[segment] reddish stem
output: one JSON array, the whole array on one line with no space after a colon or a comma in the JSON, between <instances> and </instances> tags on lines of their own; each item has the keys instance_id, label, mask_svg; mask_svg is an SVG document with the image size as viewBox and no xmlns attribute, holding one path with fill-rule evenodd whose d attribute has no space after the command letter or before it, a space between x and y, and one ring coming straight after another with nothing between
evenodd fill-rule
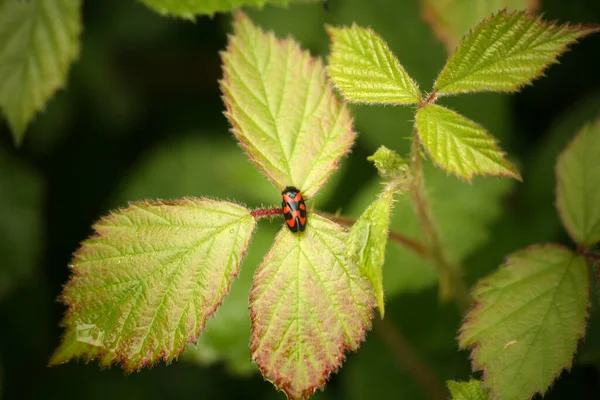
<instances>
[{"instance_id":1,"label":"reddish stem","mask_svg":"<svg viewBox=\"0 0 600 400\"><path fill-rule=\"evenodd\" d=\"M433 92L429 94L427 98L424 100L420 100L418 105L419 107L423 107L436 101L438 94L435 90Z\"/></svg>"},{"instance_id":2,"label":"reddish stem","mask_svg":"<svg viewBox=\"0 0 600 400\"><path fill-rule=\"evenodd\" d=\"M279 207L273 207L271 208L261 208L251 211L251 215L256 219L266 217L270 217L278 215L282 215L282 209Z\"/></svg>"},{"instance_id":3,"label":"reddish stem","mask_svg":"<svg viewBox=\"0 0 600 400\"><path fill-rule=\"evenodd\" d=\"M428 253L424 246L416 241L405 236L397 232L390 231L389 234L390 239L406 247L418 255L424 258L428 258ZM357 221L350 218L340 216L328 215L328 218L343 225L351 227Z\"/></svg>"}]
</instances>

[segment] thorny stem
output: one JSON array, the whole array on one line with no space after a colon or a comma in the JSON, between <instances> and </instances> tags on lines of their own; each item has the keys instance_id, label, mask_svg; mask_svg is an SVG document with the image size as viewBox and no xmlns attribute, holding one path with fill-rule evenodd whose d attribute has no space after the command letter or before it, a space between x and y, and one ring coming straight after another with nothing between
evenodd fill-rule
<instances>
[{"instance_id":1,"label":"thorny stem","mask_svg":"<svg viewBox=\"0 0 600 400\"><path fill-rule=\"evenodd\" d=\"M397 327L386 319L375 319L374 324L374 330L383 340L393 353L394 357L401 367L410 373L432 400L443 400L447 399L447 392L444 384L436 374L425 361L421 359L415 350Z\"/></svg>"},{"instance_id":2,"label":"thorny stem","mask_svg":"<svg viewBox=\"0 0 600 400\"><path fill-rule=\"evenodd\" d=\"M470 309L471 303L471 299L465 282L461 275L459 268L449 262L443 248L438 231L433 219L427 197L424 179L419 140L415 132L412 144L411 155L411 168L412 178L410 184L410 193L421 230L422 230L426 240L427 252L432 263L438 268L440 275L440 295L442 299L451 298L455 299L461 313L465 313Z\"/></svg>"}]
</instances>

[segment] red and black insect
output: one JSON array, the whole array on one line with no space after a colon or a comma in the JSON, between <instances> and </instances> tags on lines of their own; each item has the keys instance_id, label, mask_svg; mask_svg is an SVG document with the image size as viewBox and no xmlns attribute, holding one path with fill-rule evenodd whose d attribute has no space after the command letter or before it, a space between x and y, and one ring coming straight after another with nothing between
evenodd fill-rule
<instances>
[{"instance_id":1,"label":"red and black insect","mask_svg":"<svg viewBox=\"0 0 600 400\"><path fill-rule=\"evenodd\" d=\"M282 211L289 229L293 232L301 231L305 230L307 220L306 213L306 206L301 193L296 187L288 186L282 191Z\"/></svg>"}]
</instances>

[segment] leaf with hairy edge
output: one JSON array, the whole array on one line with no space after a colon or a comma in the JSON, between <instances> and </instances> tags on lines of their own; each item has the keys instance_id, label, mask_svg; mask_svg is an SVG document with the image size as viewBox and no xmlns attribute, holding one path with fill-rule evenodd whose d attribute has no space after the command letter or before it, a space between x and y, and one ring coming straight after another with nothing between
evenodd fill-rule
<instances>
[{"instance_id":1,"label":"leaf with hairy edge","mask_svg":"<svg viewBox=\"0 0 600 400\"><path fill-rule=\"evenodd\" d=\"M285 228L280 231L273 246L256 272L250 299L250 308L252 323L251 352L263 375L290 398L295 399L305 398L324 385L329 375L340 367L346 349L356 350L370 327L375 298L368 282L361 277L357 268L346 262L345 252L348 234L340 226L312 212L309 217L307 231L296 235Z\"/></svg>"},{"instance_id":2,"label":"leaf with hairy edge","mask_svg":"<svg viewBox=\"0 0 600 400\"><path fill-rule=\"evenodd\" d=\"M407 73L381 37L371 29L367 29L354 25L349 28L343 28L327 27L332 43L329 59L328 73L336 86L348 101L367 103L398 104L417 104L420 98L420 93L417 85Z\"/></svg>"},{"instance_id":3,"label":"leaf with hairy edge","mask_svg":"<svg viewBox=\"0 0 600 400\"><path fill-rule=\"evenodd\" d=\"M461 330L459 341L461 348L474 348L471 356L473 370L484 370L484 385L491 390L491 399L515 400L531 398L535 393L543 393L563 369L570 369L578 341L584 334L589 296L589 284L588 268L584 258L559 245L531 246L509 256L505 265L489 277L479 282L473 292L476 304L467 316Z\"/></svg>"},{"instance_id":4,"label":"leaf with hairy edge","mask_svg":"<svg viewBox=\"0 0 600 400\"><path fill-rule=\"evenodd\" d=\"M447 385L452 397L452 400L488 400L489 396L488 392L482 387L482 382L478 380L472 379L468 382L463 382L447 381Z\"/></svg>"},{"instance_id":5,"label":"leaf with hairy edge","mask_svg":"<svg viewBox=\"0 0 600 400\"><path fill-rule=\"evenodd\" d=\"M15 143L21 144L27 126L37 112L43 109L46 103L56 90L62 87L65 83L69 67L79 54L79 37L81 30L81 0L31 0L25 1L7 0L0 3L0 106L11 127Z\"/></svg>"},{"instance_id":6,"label":"leaf with hairy edge","mask_svg":"<svg viewBox=\"0 0 600 400\"><path fill-rule=\"evenodd\" d=\"M89 360L97 358L102 366L122 362L124 369L130 372L163 359L171 362L190 342L194 342L200 334L208 317L213 314L229 290L231 282L239 273L239 265L245 253L256 221L246 208L230 202L191 198L172 202L146 202L132 203L129 208L114 212L93 226L97 234L82 243L72 262L73 275L65 287L61 300L69 307L62 323L66 330L63 341L50 360L51 365L63 363L75 357L82 357Z\"/></svg>"},{"instance_id":7,"label":"leaf with hairy edge","mask_svg":"<svg viewBox=\"0 0 600 400\"><path fill-rule=\"evenodd\" d=\"M590 246L600 242L600 163L598 158L600 154L600 119L584 127L561 155L558 160L556 172L557 176L557 206L563 223L573 240L579 245Z\"/></svg>"},{"instance_id":8,"label":"leaf with hairy edge","mask_svg":"<svg viewBox=\"0 0 600 400\"><path fill-rule=\"evenodd\" d=\"M470 29L474 27L485 18L496 12L506 9L510 11L527 9L530 14L539 8L540 0L471 0L467 1L451 0L421 0L421 5L423 17L433 29L436 35L445 45L448 52L452 53L463 36L468 33Z\"/></svg>"},{"instance_id":9,"label":"leaf with hairy edge","mask_svg":"<svg viewBox=\"0 0 600 400\"><path fill-rule=\"evenodd\" d=\"M279 40L272 34L263 32L239 11L235 14L234 35L230 37L226 52L222 53L224 76L220 82L227 111L226 115L232 126L232 131L255 163L280 191L290 184L300 189L307 198L313 197L337 167L339 159L347 153L356 136L352 129L352 119L347 109L336 97L327 80L322 62L306 53L291 39Z\"/></svg>"},{"instance_id":10,"label":"leaf with hairy edge","mask_svg":"<svg viewBox=\"0 0 600 400\"><path fill-rule=\"evenodd\" d=\"M384 318L384 296L382 267L384 262L392 207L397 186L395 183L389 183L379 196L363 213L352 227L348 236L348 243L346 254L349 262L358 266L360 272L371 284L375 293L381 318Z\"/></svg>"},{"instance_id":11,"label":"leaf with hairy edge","mask_svg":"<svg viewBox=\"0 0 600 400\"><path fill-rule=\"evenodd\" d=\"M558 62L556 58L566 51L568 46L584 36L598 31L600 27L592 25L582 26L558 25L548 22L542 21L540 17L529 14L525 11L509 12L504 9L478 25L464 38L441 72L436 81L434 87L438 94L450 94L479 91L514 92L542 75L544 70L550 65Z\"/></svg>"},{"instance_id":12,"label":"leaf with hairy edge","mask_svg":"<svg viewBox=\"0 0 600 400\"><path fill-rule=\"evenodd\" d=\"M449 109L434 104L430 104L419 109L416 116L416 125L419 138L435 163L445 170L450 172L468 181L476 174L484 174L496 176L505 175L520 180L521 178L516 168L510 163L504 159L504 153L497 148L495 139L487 133L485 129L476 123Z\"/></svg>"},{"instance_id":13,"label":"leaf with hairy edge","mask_svg":"<svg viewBox=\"0 0 600 400\"><path fill-rule=\"evenodd\" d=\"M230 12L238 8L245 6L251 6L261 8L268 3L282 5L286 5L295 1L302 1L306 2L310 0L213 0L209 1L205 0L198 0L194 1L186 0L139 0L150 8L162 15L170 15L180 17L185 19L194 20L197 15L207 15L211 16L218 12Z\"/></svg>"}]
</instances>

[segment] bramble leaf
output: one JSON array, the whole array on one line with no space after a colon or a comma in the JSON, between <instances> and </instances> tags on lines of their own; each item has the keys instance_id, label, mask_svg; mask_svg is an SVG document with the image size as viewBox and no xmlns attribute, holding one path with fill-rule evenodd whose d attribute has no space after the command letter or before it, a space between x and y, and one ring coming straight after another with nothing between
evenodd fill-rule
<instances>
[{"instance_id":1,"label":"bramble leaf","mask_svg":"<svg viewBox=\"0 0 600 400\"><path fill-rule=\"evenodd\" d=\"M271 33L264 33L239 11L235 14L234 35L230 37L226 52L222 53L224 76L220 83L224 101L227 108L226 115L232 126L232 131L255 163L279 190L291 185L300 189L307 198L313 197L337 167L339 159L347 153L356 136L352 129L352 119L346 107L336 97L327 80L322 62L306 53L291 39L279 40Z\"/></svg>"},{"instance_id":2,"label":"bramble leaf","mask_svg":"<svg viewBox=\"0 0 600 400\"><path fill-rule=\"evenodd\" d=\"M449 109L434 104L430 104L419 109L416 116L416 125L419 138L435 163L445 170L450 172L468 181L472 179L473 175L482 174L498 176L505 175L517 179L521 179L516 167L504 159L504 153L497 148L495 139L487 133L485 129L476 123Z\"/></svg>"},{"instance_id":3,"label":"bramble leaf","mask_svg":"<svg viewBox=\"0 0 600 400\"><path fill-rule=\"evenodd\" d=\"M464 182L427 162L423 164L429 203L445 249L451 264L463 264L467 258L488 242L492 225L501 215L503 200L513 187L513 181L506 179L498 179L475 178L472 183ZM383 283L385 296L389 300L401 293L414 292L434 285L438 279L437 271L429 260L392 241L387 247L383 269ZM412 239L424 243L424 238L413 210L413 205L409 196L397 196L391 220L390 229ZM376 179L365 188L361 190L349 207L349 216L358 217L368 206L381 189L380 181Z\"/></svg>"},{"instance_id":4,"label":"bramble leaf","mask_svg":"<svg viewBox=\"0 0 600 400\"><path fill-rule=\"evenodd\" d=\"M306 231L297 235L284 228L279 233L273 246L256 272L250 298L250 308L252 323L251 353L264 376L291 399L305 398L324 385L329 375L339 368L345 356L344 350L357 350L371 324L372 311L375 301L369 283L361 277L357 267L346 262L345 251L348 234L343 228L316 214L310 213Z\"/></svg>"},{"instance_id":5,"label":"bramble leaf","mask_svg":"<svg viewBox=\"0 0 600 400\"><path fill-rule=\"evenodd\" d=\"M238 274L241 260L245 253L256 221L246 208L229 202L204 199L185 199L171 202L146 202L132 203L129 208L114 212L94 225L96 235L83 242L72 262L73 275L65 287L61 299L69 308L62 323L66 329L63 341L50 360L51 365L60 364L76 357L82 357L89 360L99 358L100 364L105 365L121 362L125 370L132 371L161 360L170 361L177 357L187 344L196 340L204 327L207 318L213 314L229 290L231 282Z\"/></svg>"},{"instance_id":6,"label":"bramble leaf","mask_svg":"<svg viewBox=\"0 0 600 400\"><path fill-rule=\"evenodd\" d=\"M452 400L488 400L489 396L488 392L482 387L482 382L478 380L472 379L468 382L463 382L447 381L447 385L452 397Z\"/></svg>"},{"instance_id":7,"label":"bramble leaf","mask_svg":"<svg viewBox=\"0 0 600 400\"><path fill-rule=\"evenodd\" d=\"M515 92L535 79L541 76L547 67L558 62L556 58L566 51L568 46L584 36L598 31L600 27L591 25L586 26L554 25L524 11L510 12L504 10L495 14L475 27L461 42L455 52L450 58L435 82L434 87L439 95L479 91Z\"/></svg>"},{"instance_id":8,"label":"bramble leaf","mask_svg":"<svg viewBox=\"0 0 600 400\"><path fill-rule=\"evenodd\" d=\"M543 393L563 369L570 369L578 341L584 334L589 296L588 268L584 258L559 245L531 246L512 254L498 271L480 282L474 290L475 305L462 326L459 341L461 348L474 348L471 356L473 370L484 370L484 385L491 390L491 399L529 399L536 393Z\"/></svg>"},{"instance_id":9,"label":"bramble leaf","mask_svg":"<svg viewBox=\"0 0 600 400\"><path fill-rule=\"evenodd\" d=\"M352 227L348 236L348 243L346 251L346 255L349 263L357 266L362 276L366 278L371 284L376 297L381 318L384 318L384 300L383 277L382 269L385 256L391 212L394 200L394 195L397 190L398 185L393 182L387 185L377 199L365 210Z\"/></svg>"},{"instance_id":10,"label":"bramble leaf","mask_svg":"<svg viewBox=\"0 0 600 400\"><path fill-rule=\"evenodd\" d=\"M332 26L326 27L332 42L329 60L328 72L332 80L346 100L353 102L365 103L398 104L417 104L420 98L420 93L417 85L408 74L391 51L385 41L375 32L369 28L362 28L356 25L350 27L337 28Z\"/></svg>"},{"instance_id":11,"label":"bramble leaf","mask_svg":"<svg viewBox=\"0 0 600 400\"><path fill-rule=\"evenodd\" d=\"M600 164L599 160L600 150L600 119L582 128L576 137L559 157L556 170L557 178L557 207L563 223L573 240L579 245L590 246L600 242Z\"/></svg>"},{"instance_id":12,"label":"bramble leaf","mask_svg":"<svg viewBox=\"0 0 600 400\"><path fill-rule=\"evenodd\" d=\"M81 0L31 0L25 1L7 0L0 3L0 106L11 128L15 143L21 144L26 129L37 111L41 111L54 92L65 84L69 67L79 54L79 37L81 30Z\"/></svg>"},{"instance_id":13,"label":"bramble leaf","mask_svg":"<svg viewBox=\"0 0 600 400\"><path fill-rule=\"evenodd\" d=\"M190 20L195 20L196 16L201 15L207 15L211 16L218 12L230 12L238 8L245 6L251 6L261 8L268 3L282 5L286 5L294 1L301 1L299 0L209 0L198 0L194 1L186 0L139 0L150 8L162 15L170 15L179 17Z\"/></svg>"},{"instance_id":14,"label":"bramble leaf","mask_svg":"<svg viewBox=\"0 0 600 400\"><path fill-rule=\"evenodd\" d=\"M385 179L401 178L406 176L408 169L408 163L399 156L395 151L391 150L384 146L380 146L375 153L367 158L367 160L372 161L377 169L380 176Z\"/></svg>"},{"instance_id":15,"label":"bramble leaf","mask_svg":"<svg viewBox=\"0 0 600 400\"><path fill-rule=\"evenodd\" d=\"M452 53L463 36L468 33L470 29L474 27L481 21L494 13L504 9L511 11L516 10L526 10L531 13L539 7L539 0L471 0L467 1L453 0L421 0L422 13L425 19L432 27L436 35L445 45L448 52Z\"/></svg>"}]
</instances>

